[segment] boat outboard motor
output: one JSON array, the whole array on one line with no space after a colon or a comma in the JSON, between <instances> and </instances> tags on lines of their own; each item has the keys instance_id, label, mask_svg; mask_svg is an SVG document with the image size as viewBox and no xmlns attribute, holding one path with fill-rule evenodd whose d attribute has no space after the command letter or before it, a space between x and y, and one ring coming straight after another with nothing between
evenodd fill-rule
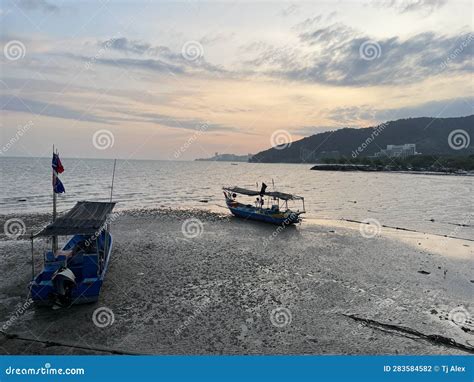
<instances>
[{"instance_id":1,"label":"boat outboard motor","mask_svg":"<svg viewBox=\"0 0 474 382\"><path fill-rule=\"evenodd\" d=\"M55 274L52 278L52 280L55 292L56 302L63 306L69 305L71 301L72 290L76 284L75 279L75 275L70 269L65 267L61 267Z\"/></svg>"}]
</instances>

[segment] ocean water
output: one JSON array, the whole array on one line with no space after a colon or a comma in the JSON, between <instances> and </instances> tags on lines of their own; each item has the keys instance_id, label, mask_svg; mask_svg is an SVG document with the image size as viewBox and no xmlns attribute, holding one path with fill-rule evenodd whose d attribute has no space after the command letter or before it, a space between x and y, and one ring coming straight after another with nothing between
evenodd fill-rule
<instances>
[{"instance_id":1,"label":"ocean water","mask_svg":"<svg viewBox=\"0 0 474 382\"><path fill-rule=\"evenodd\" d=\"M223 197L222 186L238 185L244 187L254 188L263 181L272 189L272 178L276 190L305 196L306 217L310 218L363 220L369 218L376 219L382 224L419 230L423 232L443 234L473 239L472 217L474 212L473 197L474 177L388 173L371 173L311 171L309 164L266 164L217 162L133 161L117 160L113 199L118 202L117 209L150 208L170 207L175 208L195 208L227 213ZM51 167L49 158L5 158L0 158L1 193L0 198L0 214L20 214L51 211L52 196L51 185ZM109 199L113 165L113 160L62 158L65 171L60 177L67 191L58 197L58 210L62 211L72 207L77 200L90 200L105 201ZM469 227L457 226L463 223Z\"/></svg>"}]
</instances>

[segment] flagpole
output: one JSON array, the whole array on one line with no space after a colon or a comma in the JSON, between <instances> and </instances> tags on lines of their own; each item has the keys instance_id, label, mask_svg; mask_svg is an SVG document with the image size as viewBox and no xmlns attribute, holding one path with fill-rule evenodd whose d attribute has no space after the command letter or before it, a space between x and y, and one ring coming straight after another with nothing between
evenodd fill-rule
<instances>
[{"instance_id":1,"label":"flagpole","mask_svg":"<svg viewBox=\"0 0 474 382\"><path fill-rule=\"evenodd\" d=\"M56 176L54 168L52 169L53 173L53 183L52 181L53 187L53 215L52 219L53 223L56 219L57 215L56 202L57 204L57 196L54 187L56 179ZM57 238L57 236L53 236L52 248L53 254L57 251L58 247ZM55 153L55 149L53 144L53 157Z\"/></svg>"},{"instance_id":2,"label":"flagpole","mask_svg":"<svg viewBox=\"0 0 474 382\"><path fill-rule=\"evenodd\" d=\"M117 160L115 159L114 161L113 172L111 186L110 198L110 202L112 202L113 195L114 179L115 175L116 163Z\"/></svg>"}]
</instances>

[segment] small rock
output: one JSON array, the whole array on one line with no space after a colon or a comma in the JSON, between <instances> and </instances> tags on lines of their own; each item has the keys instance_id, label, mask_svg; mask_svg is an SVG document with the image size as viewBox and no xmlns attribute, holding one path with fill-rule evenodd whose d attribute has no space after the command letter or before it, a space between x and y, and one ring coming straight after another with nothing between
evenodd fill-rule
<instances>
[{"instance_id":1,"label":"small rock","mask_svg":"<svg viewBox=\"0 0 474 382\"><path fill-rule=\"evenodd\" d=\"M424 270L419 270L418 273L426 275L430 274L431 273Z\"/></svg>"}]
</instances>

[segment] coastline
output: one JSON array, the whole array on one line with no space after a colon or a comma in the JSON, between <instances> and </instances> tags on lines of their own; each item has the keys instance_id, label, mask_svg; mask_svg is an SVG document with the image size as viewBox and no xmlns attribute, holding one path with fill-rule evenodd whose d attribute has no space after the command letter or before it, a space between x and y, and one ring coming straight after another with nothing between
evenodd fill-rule
<instances>
[{"instance_id":1,"label":"coastline","mask_svg":"<svg viewBox=\"0 0 474 382\"><path fill-rule=\"evenodd\" d=\"M472 321L460 326L448 321L450 311L462 306L469 312L474 283L470 274L472 242L383 229L379 235L369 239L361 237L358 224L327 220L307 221L295 227L288 227L274 234L276 226L244 221L229 215L202 211L161 209L125 211L113 222L112 231L115 240L110 267L99 303L58 310L30 308L5 331L18 337L41 340L36 342L0 336L0 349L3 354L98 354L118 352L148 354L466 354L465 350L434 343L422 338L395 331L389 333L372 325L355 321L349 315L452 339L457 343L472 347ZM0 240L0 268L5 277L0 280L1 320L2 326L26 299L31 264L28 240ZM95 327L91 318L95 309L106 306L115 314L114 324L104 328ZM202 233L195 237L184 237L182 227L189 218L202 222ZM47 221L49 214L24 215L27 227L36 227ZM271 316L279 308L288 313L283 326ZM35 269L41 266L41 250L48 246L44 241L35 252ZM80 342L87 345L85 349L73 347Z\"/></svg>"}]
</instances>

